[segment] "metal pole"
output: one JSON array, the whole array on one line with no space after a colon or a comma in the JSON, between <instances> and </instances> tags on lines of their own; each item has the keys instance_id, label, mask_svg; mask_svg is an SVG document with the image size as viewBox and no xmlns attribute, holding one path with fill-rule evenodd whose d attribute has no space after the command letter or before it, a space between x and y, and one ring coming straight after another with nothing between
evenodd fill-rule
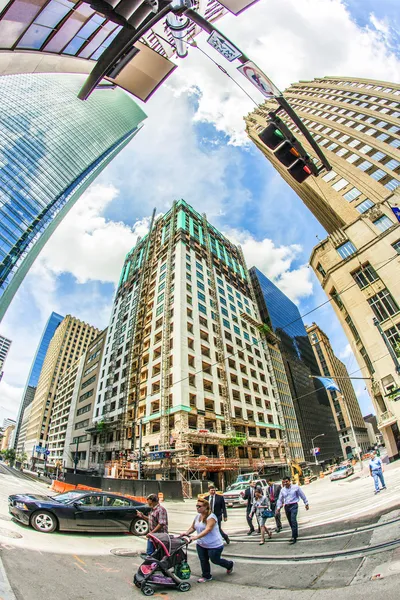
<instances>
[{"instance_id":1,"label":"metal pole","mask_svg":"<svg viewBox=\"0 0 400 600\"><path fill-rule=\"evenodd\" d=\"M347 402L343 394L341 394L341 397L346 408L351 430L355 445L357 457L358 457L358 461L362 464L360 470L364 469L363 468L363 464L361 459L361 455L359 451L358 443L357 441L353 423L347 403Z\"/></svg>"},{"instance_id":2,"label":"metal pole","mask_svg":"<svg viewBox=\"0 0 400 600\"><path fill-rule=\"evenodd\" d=\"M79 437L78 437L76 445L76 450L74 458L74 475L76 475L78 459L78 455L79 441Z\"/></svg>"},{"instance_id":3,"label":"metal pole","mask_svg":"<svg viewBox=\"0 0 400 600\"><path fill-rule=\"evenodd\" d=\"M141 478L142 456L142 426L143 426L142 422L142 418L140 418L139 421L139 450L138 469L138 480L142 479Z\"/></svg>"}]
</instances>

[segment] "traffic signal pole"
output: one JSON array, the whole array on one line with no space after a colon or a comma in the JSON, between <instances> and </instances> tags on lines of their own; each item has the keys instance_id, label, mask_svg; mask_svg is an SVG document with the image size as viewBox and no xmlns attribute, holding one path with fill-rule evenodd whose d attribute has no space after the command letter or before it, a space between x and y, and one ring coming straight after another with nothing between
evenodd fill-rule
<instances>
[{"instance_id":1,"label":"traffic signal pole","mask_svg":"<svg viewBox=\"0 0 400 600\"><path fill-rule=\"evenodd\" d=\"M280 110L284 110L299 129L312 147L326 170L330 171L332 167L319 146L301 119L281 93L272 96L280 106L277 110L269 115L272 120ZM236 59L243 65L251 60L234 44L211 23L191 8L180 8L173 11L178 14L186 16L205 31L210 34L215 31L223 38L233 46L235 46L240 52L240 56ZM318 169L316 175L323 169Z\"/></svg>"}]
</instances>

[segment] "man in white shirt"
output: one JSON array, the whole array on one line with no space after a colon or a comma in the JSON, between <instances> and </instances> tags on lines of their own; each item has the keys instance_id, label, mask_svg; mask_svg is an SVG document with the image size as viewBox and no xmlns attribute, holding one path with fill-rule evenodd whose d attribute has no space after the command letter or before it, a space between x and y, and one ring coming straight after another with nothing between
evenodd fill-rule
<instances>
[{"instance_id":1,"label":"man in white shirt","mask_svg":"<svg viewBox=\"0 0 400 600\"><path fill-rule=\"evenodd\" d=\"M376 452L371 453L371 458L369 462L370 475L372 476L374 480L375 490L375 494L379 493L382 489L386 489L385 481L383 475L383 465L381 459L377 456ZM379 481L383 487L381 488L379 486Z\"/></svg>"},{"instance_id":2,"label":"man in white shirt","mask_svg":"<svg viewBox=\"0 0 400 600\"><path fill-rule=\"evenodd\" d=\"M289 476L282 479L282 488L277 503L276 511L279 515L282 506L284 505L286 516L292 531L292 537L289 543L294 545L297 541L298 535L298 525L297 521L298 505L299 500L302 499L305 505L306 510L309 510L309 506L308 501L304 493L298 485L292 484Z\"/></svg>"}]
</instances>

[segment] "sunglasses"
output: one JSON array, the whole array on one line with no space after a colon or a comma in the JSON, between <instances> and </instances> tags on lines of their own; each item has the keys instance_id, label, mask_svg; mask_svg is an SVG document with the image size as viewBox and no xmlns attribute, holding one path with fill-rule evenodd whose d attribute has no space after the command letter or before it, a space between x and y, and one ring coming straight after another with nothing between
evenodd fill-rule
<instances>
[{"instance_id":1,"label":"sunglasses","mask_svg":"<svg viewBox=\"0 0 400 600\"><path fill-rule=\"evenodd\" d=\"M203 505L196 505L196 508L202 508L205 506Z\"/></svg>"}]
</instances>

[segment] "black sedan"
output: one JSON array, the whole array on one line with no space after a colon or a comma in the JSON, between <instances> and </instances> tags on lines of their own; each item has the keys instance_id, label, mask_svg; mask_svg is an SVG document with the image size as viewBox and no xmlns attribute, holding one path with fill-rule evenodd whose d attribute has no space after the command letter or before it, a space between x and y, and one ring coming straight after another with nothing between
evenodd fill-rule
<instances>
[{"instance_id":1,"label":"black sedan","mask_svg":"<svg viewBox=\"0 0 400 600\"><path fill-rule=\"evenodd\" d=\"M9 495L9 513L21 523L31 526L39 532L50 533L57 529L64 531L107 532L130 532L135 535L142 536L148 534L148 522L137 514L138 510L147 515L150 510L149 506L128 498L114 494L102 492L86 492L76 490L53 496L27 494Z\"/></svg>"}]
</instances>

